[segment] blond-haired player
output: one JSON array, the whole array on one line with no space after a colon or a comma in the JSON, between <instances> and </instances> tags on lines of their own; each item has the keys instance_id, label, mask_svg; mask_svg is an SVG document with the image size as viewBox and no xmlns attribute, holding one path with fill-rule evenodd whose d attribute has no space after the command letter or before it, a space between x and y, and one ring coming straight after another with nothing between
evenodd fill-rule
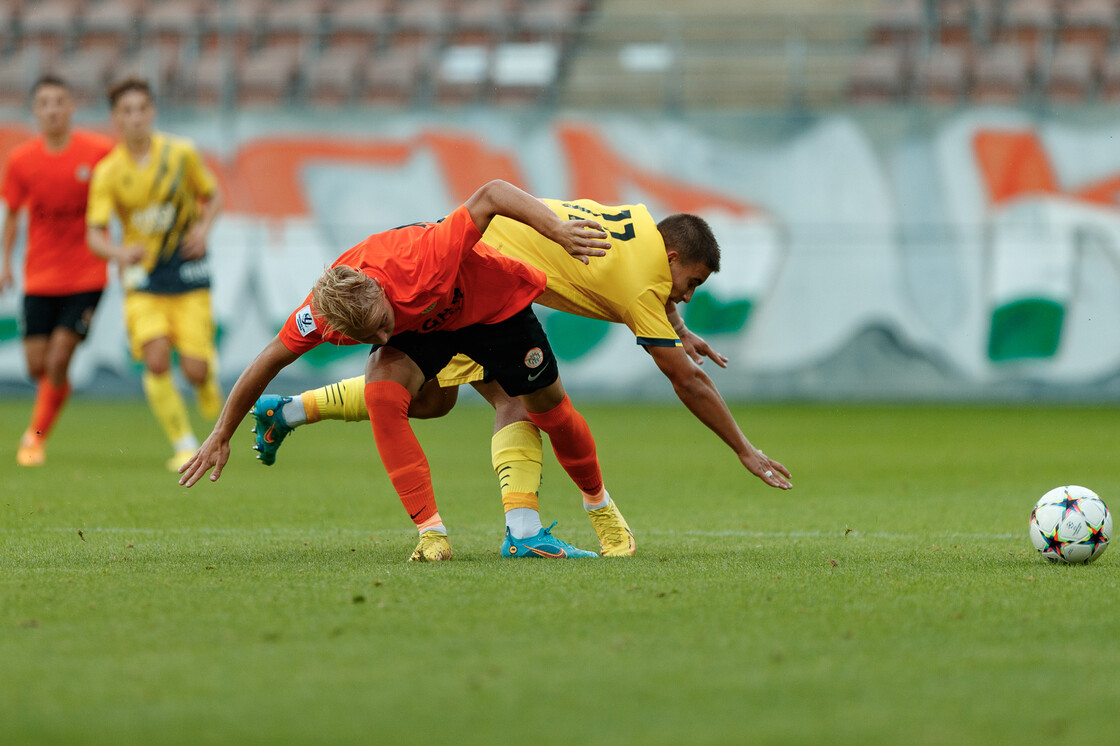
<instances>
[{"instance_id":1,"label":"blond-haired player","mask_svg":"<svg viewBox=\"0 0 1120 746\"><path fill-rule=\"evenodd\" d=\"M754 447L739 427L716 388L697 363L706 355L723 367L727 360L685 326L675 306L690 301L696 288L720 267L719 245L706 221L696 215L676 214L655 222L645 205L605 205L589 200L547 200L542 201L560 217L595 219L609 231L613 251L587 266L573 264L561 248L526 226L508 218L496 217L482 236L482 242L545 272L547 289L535 302L561 311L627 325L690 411L730 446L744 467L770 486L789 489L789 470ZM540 529L538 493L542 458L541 436L518 403L469 359L460 357L439 375L437 387L429 383L410 407L409 415L418 418L440 416L454 406L458 384L470 382L495 408L495 430L492 441L492 464L499 477L509 537L503 556L521 538ZM362 420L367 416L362 397L364 380L360 376L294 397L262 396L255 405L256 449L263 464L272 464L281 441L296 426L325 419ZM599 503L585 503L605 556L631 555L635 550L634 537L609 496Z\"/></svg>"}]
</instances>

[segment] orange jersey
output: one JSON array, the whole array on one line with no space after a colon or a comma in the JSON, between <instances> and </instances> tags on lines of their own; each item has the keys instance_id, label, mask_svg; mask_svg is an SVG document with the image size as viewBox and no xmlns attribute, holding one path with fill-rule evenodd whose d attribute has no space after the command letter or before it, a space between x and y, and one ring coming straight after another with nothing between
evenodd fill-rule
<instances>
[{"instance_id":1,"label":"orange jersey","mask_svg":"<svg viewBox=\"0 0 1120 746\"><path fill-rule=\"evenodd\" d=\"M41 136L22 144L11 152L0 188L0 195L8 206L10 220L21 207L26 205L29 213L24 290L25 294L58 296L103 289L106 283L106 261L90 252L85 240L86 228L85 217L90 179L94 167L113 147L114 143L103 136L76 130L71 132L69 143L61 152L49 152Z\"/></svg>"},{"instance_id":2,"label":"orange jersey","mask_svg":"<svg viewBox=\"0 0 1120 746\"><path fill-rule=\"evenodd\" d=\"M454 330L470 325L496 323L507 319L530 304L545 289L546 279L544 273L479 242L481 235L465 207L460 207L441 222L415 224L372 235L342 255L332 266L351 266L379 282L394 310L394 333ZM325 341L335 344L358 344L353 340L324 327L323 320L315 318L310 295L288 319L278 336L291 352L302 353Z\"/></svg>"}]
</instances>

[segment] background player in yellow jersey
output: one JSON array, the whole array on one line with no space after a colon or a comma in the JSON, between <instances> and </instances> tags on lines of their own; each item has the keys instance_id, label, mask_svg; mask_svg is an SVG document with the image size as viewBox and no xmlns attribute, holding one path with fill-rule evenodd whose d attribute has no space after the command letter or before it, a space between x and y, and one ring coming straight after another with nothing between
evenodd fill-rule
<instances>
[{"instance_id":1,"label":"background player in yellow jersey","mask_svg":"<svg viewBox=\"0 0 1120 746\"><path fill-rule=\"evenodd\" d=\"M644 205L607 206L585 199L568 201L542 200L562 218L595 218L610 232L611 252L587 266L573 261L560 247L521 223L498 216L484 233L482 241L545 272L548 286L536 303L582 316L626 324L672 384L683 404L730 446L745 468L772 487L790 489L789 470L754 447L737 424L712 381L698 365L704 355L724 367L727 360L686 328L675 304L689 302L696 288L720 267L719 245L706 221L696 215L676 214L656 223ZM493 466L499 477L509 533L516 539L540 531L538 495L542 456L541 438L516 399L512 399L473 362L460 356L439 374L438 387L428 383L408 411L412 417L442 416L455 404L458 384L470 382L496 408L495 431L492 442ZM364 380L360 376L294 397L261 396L255 407L258 458L271 465L282 439L297 425L327 419L361 420L367 417L363 399ZM609 495L601 504L585 504L605 555L630 555L636 550L633 535Z\"/></svg>"},{"instance_id":2,"label":"background player in yellow jersey","mask_svg":"<svg viewBox=\"0 0 1120 746\"><path fill-rule=\"evenodd\" d=\"M191 142L152 130L156 110L148 83L132 77L117 84L108 92L112 118L122 140L94 169L87 213L87 241L92 251L119 263L125 291L125 316L133 355L144 363L143 386L148 402L175 450L167 466L174 471L194 454L199 444L192 430L186 408L171 374L171 349L178 350L180 370L197 391L199 407L205 417L216 418L222 403L216 376L214 338L210 301L210 277L206 259L208 234L222 203L216 181ZM107 227L113 214L119 218L123 233L120 243L113 242Z\"/></svg>"}]
</instances>

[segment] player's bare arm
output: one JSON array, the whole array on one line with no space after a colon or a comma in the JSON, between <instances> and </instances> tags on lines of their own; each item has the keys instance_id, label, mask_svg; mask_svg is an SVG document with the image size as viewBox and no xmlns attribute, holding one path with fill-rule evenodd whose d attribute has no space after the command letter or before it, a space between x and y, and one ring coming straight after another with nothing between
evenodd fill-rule
<instances>
[{"instance_id":1,"label":"player's bare arm","mask_svg":"<svg viewBox=\"0 0 1120 746\"><path fill-rule=\"evenodd\" d=\"M223 407L212 432L203 443L193 457L180 467L179 485L190 487L211 469L210 481L217 481L229 457L230 449L229 442L237 427L267 386L283 368L295 361L300 356L288 350L278 337L274 337L238 378Z\"/></svg>"},{"instance_id":2,"label":"player's bare arm","mask_svg":"<svg viewBox=\"0 0 1120 746\"><path fill-rule=\"evenodd\" d=\"M121 266L130 266L142 260L144 255L144 247L138 244L119 245L111 240L107 227L101 226L88 226L86 234L87 245L92 252L105 259L117 261Z\"/></svg>"},{"instance_id":3,"label":"player's bare arm","mask_svg":"<svg viewBox=\"0 0 1120 746\"><path fill-rule=\"evenodd\" d=\"M18 224L17 216L9 211L5 216L2 229L0 229L0 250L2 250L2 260L0 260L0 292L14 284L13 256Z\"/></svg>"},{"instance_id":4,"label":"player's bare arm","mask_svg":"<svg viewBox=\"0 0 1120 746\"><path fill-rule=\"evenodd\" d=\"M704 357L708 357L721 367L726 368L729 359L724 355L716 351L702 338L687 328L675 302L669 301L666 305L666 314L683 346L686 353L696 364L701 365Z\"/></svg>"},{"instance_id":5,"label":"player's bare arm","mask_svg":"<svg viewBox=\"0 0 1120 746\"><path fill-rule=\"evenodd\" d=\"M494 180L481 187L464 204L479 231L484 233L494 215L500 215L522 222L561 246L565 251L584 263L588 263L588 257L604 256L606 250L611 248L606 231L594 220L563 220L543 203L528 193L502 180Z\"/></svg>"},{"instance_id":6,"label":"player's bare arm","mask_svg":"<svg viewBox=\"0 0 1120 746\"><path fill-rule=\"evenodd\" d=\"M751 444L734 419L711 379L691 361L683 349L674 347L650 347L646 349L653 357L655 362L672 384L676 394L691 412L730 446L748 470L770 486L786 489L793 487L789 480L791 474L782 464L769 458Z\"/></svg>"},{"instance_id":7,"label":"player's bare arm","mask_svg":"<svg viewBox=\"0 0 1120 746\"><path fill-rule=\"evenodd\" d=\"M204 201L200 201L200 214L198 219L192 226L182 244L182 254L185 259L192 260L198 259L206 255L209 235L215 219L221 210L222 202L220 191L216 187L212 194Z\"/></svg>"}]
</instances>

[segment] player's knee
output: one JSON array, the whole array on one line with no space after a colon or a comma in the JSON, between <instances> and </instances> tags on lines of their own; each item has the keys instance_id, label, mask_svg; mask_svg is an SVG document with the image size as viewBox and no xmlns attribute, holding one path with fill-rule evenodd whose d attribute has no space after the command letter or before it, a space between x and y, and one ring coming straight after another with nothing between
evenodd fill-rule
<instances>
[{"instance_id":1,"label":"player's knee","mask_svg":"<svg viewBox=\"0 0 1120 746\"><path fill-rule=\"evenodd\" d=\"M422 388L418 396L414 397L410 403L408 413L409 417L415 419L430 419L442 417L449 413L454 407L457 401L458 388L454 386L448 387L442 387L433 381Z\"/></svg>"}]
</instances>

